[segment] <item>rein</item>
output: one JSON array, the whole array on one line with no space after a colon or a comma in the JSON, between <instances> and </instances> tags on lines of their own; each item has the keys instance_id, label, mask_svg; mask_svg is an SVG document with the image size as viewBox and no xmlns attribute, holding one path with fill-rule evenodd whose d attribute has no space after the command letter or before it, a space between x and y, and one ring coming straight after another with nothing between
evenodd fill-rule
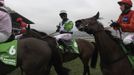
<instances>
[{"instance_id":1,"label":"rein","mask_svg":"<svg viewBox=\"0 0 134 75\"><path fill-rule=\"evenodd\" d=\"M41 37L41 39L44 39L56 33L57 32L52 32L54 33L51 33L45 36Z\"/></svg>"}]
</instances>

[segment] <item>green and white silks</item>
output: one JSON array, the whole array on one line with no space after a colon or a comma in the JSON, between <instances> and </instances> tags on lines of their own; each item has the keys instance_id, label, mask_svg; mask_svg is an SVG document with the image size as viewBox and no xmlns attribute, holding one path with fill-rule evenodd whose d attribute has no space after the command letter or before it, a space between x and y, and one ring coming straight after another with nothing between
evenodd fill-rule
<instances>
[{"instance_id":1,"label":"green and white silks","mask_svg":"<svg viewBox=\"0 0 134 75\"><path fill-rule=\"evenodd\" d=\"M61 31L68 32L72 32L72 30L74 25L72 21L68 20L64 23L63 25L61 21L59 24L60 28L60 33Z\"/></svg>"},{"instance_id":2,"label":"green and white silks","mask_svg":"<svg viewBox=\"0 0 134 75\"><path fill-rule=\"evenodd\" d=\"M16 66L17 53L16 55L17 51L17 40L16 40L9 42L5 43L1 43L0 46L0 61L1 61L6 64Z\"/></svg>"}]
</instances>

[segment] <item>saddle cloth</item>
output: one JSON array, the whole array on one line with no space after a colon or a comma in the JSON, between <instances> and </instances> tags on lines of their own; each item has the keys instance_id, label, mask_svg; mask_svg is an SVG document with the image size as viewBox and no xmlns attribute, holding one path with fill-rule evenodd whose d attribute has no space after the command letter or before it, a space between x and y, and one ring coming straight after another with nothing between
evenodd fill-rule
<instances>
[{"instance_id":1,"label":"saddle cloth","mask_svg":"<svg viewBox=\"0 0 134 75\"><path fill-rule=\"evenodd\" d=\"M1 43L0 46L0 61L6 64L16 66L16 62L17 56L16 57L17 53L16 55L17 51L16 48L17 50L17 40L13 40L13 41Z\"/></svg>"}]
</instances>

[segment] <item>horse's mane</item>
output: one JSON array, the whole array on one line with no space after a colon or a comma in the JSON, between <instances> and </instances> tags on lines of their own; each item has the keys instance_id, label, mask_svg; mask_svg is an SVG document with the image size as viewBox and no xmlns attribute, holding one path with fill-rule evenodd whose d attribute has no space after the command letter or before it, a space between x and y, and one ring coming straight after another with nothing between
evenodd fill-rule
<instances>
[{"instance_id":1,"label":"horse's mane","mask_svg":"<svg viewBox=\"0 0 134 75\"><path fill-rule=\"evenodd\" d=\"M48 36L48 34L44 32L39 31L35 29L32 29L30 30L38 33L43 36Z\"/></svg>"},{"instance_id":2,"label":"horse's mane","mask_svg":"<svg viewBox=\"0 0 134 75\"><path fill-rule=\"evenodd\" d=\"M48 35L47 33L39 31L35 29L34 29L29 30L35 33L33 34L38 34L41 38L42 39L49 38L53 38L53 37Z\"/></svg>"},{"instance_id":3,"label":"horse's mane","mask_svg":"<svg viewBox=\"0 0 134 75\"><path fill-rule=\"evenodd\" d=\"M112 36L112 32L109 30L105 29L106 35L107 33L110 37L111 38L115 38Z\"/></svg>"},{"instance_id":4,"label":"horse's mane","mask_svg":"<svg viewBox=\"0 0 134 75\"><path fill-rule=\"evenodd\" d=\"M120 39L115 36L113 36L111 31L107 29L105 29L105 28L101 22L100 21L96 21L100 26L100 27L104 28L105 31L108 36L113 40L117 42L121 41L120 40ZM99 17L99 19L100 19L100 18Z\"/></svg>"},{"instance_id":5,"label":"horse's mane","mask_svg":"<svg viewBox=\"0 0 134 75\"><path fill-rule=\"evenodd\" d=\"M109 37L114 41L119 44L120 44L122 40L116 36L112 35L112 32L104 27L102 23L100 21L96 21L100 26L100 27L104 28L104 30Z\"/></svg>"},{"instance_id":6,"label":"horse's mane","mask_svg":"<svg viewBox=\"0 0 134 75\"><path fill-rule=\"evenodd\" d=\"M116 37L117 36L113 36L111 31L106 29L105 30L106 34L113 40L118 43L122 40L121 39Z\"/></svg>"}]
</instances>

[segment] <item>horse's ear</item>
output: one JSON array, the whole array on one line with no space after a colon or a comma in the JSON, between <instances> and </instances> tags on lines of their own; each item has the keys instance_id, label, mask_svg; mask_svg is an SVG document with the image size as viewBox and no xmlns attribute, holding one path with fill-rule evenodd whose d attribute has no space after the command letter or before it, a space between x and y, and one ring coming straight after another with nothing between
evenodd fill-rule
<instances>
[{"instance_id":1,"label":"horse's ear","mask_svg":"<svg viewBox=\"0 0 134 75\"><path fill-rule=\"evenodd\" d=\"M97 13L94 17L94 18L99 19L99 12L97 12Z\"/></svg>"}]
</instances>

